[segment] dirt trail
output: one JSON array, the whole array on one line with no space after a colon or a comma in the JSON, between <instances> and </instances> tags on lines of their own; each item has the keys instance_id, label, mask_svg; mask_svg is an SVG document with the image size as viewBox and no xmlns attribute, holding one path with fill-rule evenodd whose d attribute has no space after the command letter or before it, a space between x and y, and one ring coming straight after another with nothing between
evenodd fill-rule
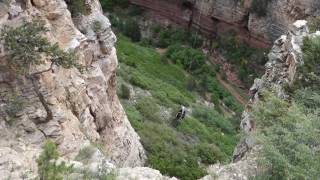
<instances>
[{"instance_id":1,"label":"dirt trail","mask_svg":"<svg viewBox=\"0 0 320 180\"><path fill-rule=\"evenodd\" d=\"M216 77L217 79L220 84L222 84L225 89L229 91L232 96L240 103L243 105L245 105L249 102L244 98L242 97L238 91L227 82L222 79L220 74L218 73L217 72ZM166 51L166 49L160 48L156 48L156 50L160 55L164 55ZM209 62L212 67L215 68L215 63L213 59L210 59ZM221 56L219 56L217 57L221 58Z\"/></svg>"},{"instance_id":2,"label":"dirt trail","mask_svg":"<svg viewBox=\"0 0 320 180\"><path fill-rule=\"evenodd\" d=\"M216 78L224 87L225 88L229 91L236 100L243 105L245 105L249 102L247 100L243 98L237 90L236 90L229 84L222 79L220 74L217 73L216 76Z\"/></svg>"}]
</instances>

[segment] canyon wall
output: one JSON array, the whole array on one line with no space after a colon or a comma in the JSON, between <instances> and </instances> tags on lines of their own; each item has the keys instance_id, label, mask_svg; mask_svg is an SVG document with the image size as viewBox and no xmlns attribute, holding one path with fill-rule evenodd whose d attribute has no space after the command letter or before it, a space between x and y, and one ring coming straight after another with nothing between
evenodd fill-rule
<instances>
[{"instance_id":1,"label":"canyon wall","mask_svg":"<svg viewBox=\"0 0 320 180\"><path fill-rule=\"evenodd\" d=\"M303 65L303 51L302 53L303 39L306 37L320 36L320 31L310 34L307 25L307 21L303 20L298 20L291 25L288 32L276 40L268 56L268 61L266 64L266 70L264 75L260 78L256 79L250 90L253 95L242 116L241 128L245 133L245 135L234 150L233 161L232 163L225 165L216 164L209 167L208 170L209 174L215 174L206 176L201 180L211 180L215 179L232 180L245 180L250 179L250 177L258 174L265 169L260 169L258 164L259 152L264 144L257 144L255 141L256 132L255 121L252 115L252 109L259 101L264 90L269 90L277 97L283 99L288 99L289 95L286 89L294 84L295 80L299 80L299 74L297 70L299 67Z\"/></svg>"},{"instance_id":2,"label":"canyon wall","mask_svg":"<svg viewBox=\"0 0 320 180\"><path fill-rule=\"evenodd\" d=\"M226 32L232 30L236 32L239 38L257 47L269 47L273 42L275 40L288 31L288 28L295 20L304 19L308 16L320 15L320 2L317 0L276 0L268 1L267 6L265 7L266 15L260 16L252 12L251 7L251 0L199 0L195 1L189 0L161 0L157 1L147 0L130 0L131 3L141 6L148 10L152 17L159 21L163 19L188 27L192 27L199 30L203 33L210 37L214 37L217 34Z\"/></svg>"},{"instance_id":3,"label":"canyon wall","mask_svg":"<svg viewBox=\"0 0 320 180\"><path fill-rule=\"evenodd\" d=\"M116 69L118 64L115 47L116 37L111 30L109 21L103 14L98 0L86 0L86 8L90 10L88 14L79 16L74 22L64 0L12 0L5 3L0 2L0 27L8 26L17 27L23 24L23 21L30 21L36 18L44 20L47 31L44 35L52 44L57 43L61 49L75 51L76 57L76 62L84 67L81 73L77 68L66 69L58 66L53 66L52 70L42 73L31 79L16 73L10 69L8 64L10 60L7 50L2 41L0 50L0 171L1 177L13 179L30 178L35 177L37 173L36 159L40 152L42 144L46 138L52 139L58 145L58 149L64 159L73 159L84 145L89 144L99 146L107 155L108 160L120 167L143 166L146 157L138 136L130 124L116 94ZM12 117L7 113L6 109L14 105L12 99L17 96L22 100L23 108ZM30 73L41 71L50 67L50 60L44 59L45 64L30 66ZM99 30L94 30L93 24L98 22L100 26Z\"/></svg>"}]
</instances>

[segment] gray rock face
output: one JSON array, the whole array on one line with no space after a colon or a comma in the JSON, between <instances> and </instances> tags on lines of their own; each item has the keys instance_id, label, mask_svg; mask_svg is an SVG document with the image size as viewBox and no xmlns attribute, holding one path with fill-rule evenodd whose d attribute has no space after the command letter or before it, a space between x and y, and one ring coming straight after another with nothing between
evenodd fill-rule
<instances>
[{"instance_id":1,"label":"gray rock face","mask_svg":"<svg viewBox=\"0 0 320 180\"><path fill-rule=\"evenodd\" d=\"M290 31L285 35L276 40L268 56L269 61L265 64L266 71L261 79L256 79L253 85L250 89L253 94L250 104L252 106L259 101L259 95L263 89L268 88L272 89L274 92L274 94L280 98L287 98L288 96L286 93L284 88L288 85L290 86L295 80L297 75L296 72L297 67L303 64L302 53L301 48L303 44L303 38L310 34L307 25L307 21L302 20L298 20L290 27ZM250 132L254 130L254 126L253 122L250 117L250 110L248 107L243 114L243 119L241 123L241 128L246 132Z\"/></svg>"},{"instance_id":2,"label":"gray rock face","mask_svg":"<svg viewBox=\"0 0 320 180\"><path fill-rule=\"evenodd\" d=\"M0 171L1 177L9 177L13 179L21 179L21 176L28 178L34 177L37 171L35 160L41 150L41 145L45 138L51 138L58 144L58 148L63 158L72 159L79 151L80 145L88 141L101 144L109 156L110 161L121 167L140 166L144 164L145 154L138 136L131 126L120 103L116 94L116 68L118 63L114 45L116 38L110 27L110 22L102 13L99 1L95 0L88 0L87 5L91 12L87 15L82 16L73 22L65 1L61 0L26 0L24 5L13 0L5 6L0 3L0 28L4 25L17 26L22 23L22 19L30 20L35 17L39 17L44 20L49 30L46 36L51 43L58 43L60 47L66 50L75 50L78 63L86 67L82 74L76 68L66 69L59 67L54 67L53 71L42 73L37 79L31 80L18 76L7 68L6 61L11 60L6 57L4 49L0 43L0 157ZM15 96L22 97L24 102L23 109L12 118L7 114L6 109L10 104L9 100ZM49 63L37 66L30 68L33 72L47 68ZM94 29L94 23L99 23L99 29Z\"/></svg>"},{"instance_id":3,"label":"gray rock face","mask_svg":"<svg viewBox=\"0 0 320 180\"><path fill-rule=\"evenodd\" d=\"M267 47L273 43L277 39L288 31L291 24L297 20L304 19L308 16L313 16L320 15L320 0L270 0L265 8L266 12L265 16L259 16L251 10L251 2L254 0L206 0L188 1L194 4L194 8L184 6L182 0L169 1L165 0L158 0L156 4L151 0L129 0L133 3L144 7L152 12L157 20L162 21L160 17L164 18L184 26L190 26L190 23L195 28L199 29L210 37L214 34L224 33L229 30L235 31L240 39L244 40L255 46Z\"/></svg>"},{"instance_id":4,"label":"gray rock face","mask_svg":"<svg viewBox=\"0 0 320 180\"><path fill-rule=\"evenodd\" d=\"M311 36L320 35L320 32L310 34L307 26L307 22L303 20L298 20L290 26L288 33L276 40L268 56L269 60L266 65L266 72L260 79L256 79L250 90L253 95L249 105L247 107L243 113L242 117L241 126L242 130L246 133L246 137L240 140L235 149L233 155L233 163L225 165L216 164L209 167L208 170L209 175L200 180L211 180L215 179L228 180L247 180L256 175L259 171L257 161L258 154L261 149L261 146L256 144L254 136L255 126L254 120L251 115L251 109L255 104L259 102L259 94L265 89L271 90L278 98L289 98L284 87L289 86L297 79L298 74L295 70L303 63L301 47L303 46L303 39L307 36Z\"/></svg>"}]
</instances>

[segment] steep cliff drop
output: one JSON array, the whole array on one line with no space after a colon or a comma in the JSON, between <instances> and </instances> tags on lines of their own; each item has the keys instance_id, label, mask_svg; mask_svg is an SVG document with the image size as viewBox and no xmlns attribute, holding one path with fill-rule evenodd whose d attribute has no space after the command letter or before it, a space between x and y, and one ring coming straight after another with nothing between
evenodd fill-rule
<instances>
[{"instance_id":1,"label":"steep cliff drop","mask_svg":"<svg viewBox=\"0 0 320 180\"><path fill-rule=\"evenodd\" d=\"M280 38L276 40L268 56L269 60L266 65L266 71L261 79L257 79L250 90L255 93L254 94L242 116L241 127L247 135L240 141L235 149L233 157L234 162L228 165L214 165L208 168L209 173L215 175L210 175L203 178L203 180L220 179L246 180L260 172L257 161L258 157L258 153L261 148L261 143L259 146L255 141L255 121L252 117L251 110L260 100L260 96L263 91L267 89L273 89L272 93L277 97L281 99L287 99L289 96L286 87L291 86L296 81L299 76L297 69L303 65L303 56L302 49L304 36L305 37L319 36L319 32L310 34L307 25L307 21L302 20L298 20L291 26L289 31L286 35L282 35Z\"/></svg>"},{"instance_id":2,"label":"steep cliff drop","mask_svg":"<svg viewBox=\"0 0 320 180\"><path fill-rule=\"evenodd\" d=\"M138 136L130 125L116 94L116 76L117 58L114 46L116 38L111 30L109 21L103 14L98 0L92 0L86 1L87 14L79 16L74 23L65 1L61 0L33 0L19 1L12 0L5 3L0 3L0 27L8 26L15 27L21 26L24 21L31 21L36 18L43 20L48 31L44 34L51 44L57 43L61 49L75 51L77 63L84 67L81 73L77 68L66 69L58 66L53 66L52 70L40 74L32 80L16 73L9 68L8 63L10 59L2 41L0 55L0 161L0 170L1 178L18 179L24 178L28 179L36 177L37 169L36 158L41 150L41 146L46 138L53 139L58 145L58 149L64 159L73 159L84 146L97 144L107 153L107 159L120 167L143 166L145 159L145 153ZM25 102L19 112L12 117L8 115L6 108L10 106L9 99L14 96L19 96ZM30 67L31 72L42 71L50 66L49 60L45 59L43 64ZM93 30L93 23L99 24L99 31Z\"/></svg>"}]
</instances>

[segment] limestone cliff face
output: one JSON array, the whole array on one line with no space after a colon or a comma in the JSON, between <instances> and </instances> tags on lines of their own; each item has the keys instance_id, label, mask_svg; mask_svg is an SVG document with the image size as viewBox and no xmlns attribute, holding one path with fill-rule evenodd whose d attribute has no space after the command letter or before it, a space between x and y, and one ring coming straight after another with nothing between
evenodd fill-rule
<instances>
[{"instance_id":1,"label":"limestone cliff face","mask_svg":"<svg viewBox=\"0 0 320 180\"><path fill-rule=\"evenodd\" d=\"M106 150L109 160L120 166L140 166L144 164L145 156L144 150L137 135L131 126L120 103L116 94L116 70L118 63L114 45L116 38L111 30L109 21L103 14L98 0L87 0L86 3L90 13L82 16L73 21L64 0L12 0L7 3L0 3L0 27L6 25L18 27L24 19L28 21L38 16L45 21L45 26L50 30L44 35L53 43L58 43L61 48L75 50L78 63L86 67L81 74L77 68L70 69L54 66L53 70L42 74L32 81L14 73L7 67L7 61L11 61L6 55L5 49L1 44L0 55L0 170L1 177L11 177L11 179L19 179L26 174L34 175L37 170L35 160L41 150L41 146L45 138L52 138L58 145L59 150L64 158L73 158L78 152L82 145L88 143L99 144ZM23 110L13 118L9 117L5 110L10 98L16 95L22 97L25 101ZM46 69L50 66L49 62L43 65L31 67L31 72ZM93 29L93 22L98 22L102 26L98 31Z\"/></svg>"},{"instance_id":2,"label":"limestone cliff face","mask_svg":"<svg viewBox=\"0 0 320 180\"><path fill-rule=\"evenodd\" d=\"M310 15L320 15L320 1L316 0L276 0L268 1L268 5L265 7L266 11L266 15L261 17L250 11L252 0L199 0L195 1L191 0L186 1L178 0L160 0L155 2L151 0L129 0L134 4L144 7L152 12L152 16L157 18L161 17L185 26L192 26L195 28L199 29L205 34L211 36L217 33L222 33L228 30L233 30L238 33L239 37L240 38L256 46L266 47L270 45L278 38L289 30L288 28L294 21L305 18Z\"/></svg>"}]
</instances>

